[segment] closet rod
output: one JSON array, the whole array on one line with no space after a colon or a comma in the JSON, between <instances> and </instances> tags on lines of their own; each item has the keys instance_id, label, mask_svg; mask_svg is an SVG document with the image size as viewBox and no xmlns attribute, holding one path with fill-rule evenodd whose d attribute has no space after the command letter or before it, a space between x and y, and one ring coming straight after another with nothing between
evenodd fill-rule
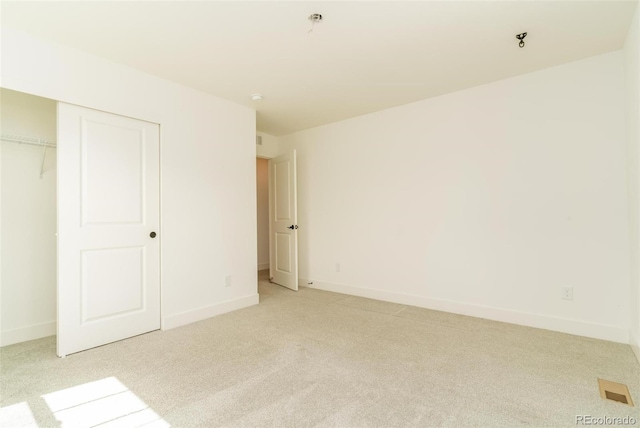
<instances>
[{"instance_id":1,"label":"closet rod","mask_svg":"<svg viewBox=\"0 0 640 428\"><path fill-rule=\"evenodd\" d=\"M23 136L12 134L0 134L0 140L14 143L32 145L36 146L43 147L42 159L40 167L40 172L39 176L41 180L44 172L44 167L47 149L48 148L56 148L56 144L48 141L33 137Z\"/></svg>"},{"instance_id":2,"label":"closet rod","mask_svg":"<svg viewBox=\"0 0 640 428\"><path fill-rule=\"evenodd\" d=\"M56 144L48 141L33 137L23 136L12 134L0 134L0 140L8 142L46 147L56 148Z\"/></svg>"}]
</instances>

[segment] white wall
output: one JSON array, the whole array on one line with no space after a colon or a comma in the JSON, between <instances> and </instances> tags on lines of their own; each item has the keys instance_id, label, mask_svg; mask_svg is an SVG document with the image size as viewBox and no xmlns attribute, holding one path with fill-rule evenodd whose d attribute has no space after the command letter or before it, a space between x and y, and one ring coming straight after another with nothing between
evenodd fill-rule
<instances>
[{"instance_id":1,"label":"white wall","mask_svg":"<svg viewBox=\"0 0 640 428\"><path fill-rule=\"evenodd\" d=\"M2 58L0 86L19 91L161 124L161 246L162 328L170 328L258 302L256 264L255 111L250 109L79 51L32 37L5 27L2 31ZM232 286L224 287L225 275L232 275Z\"/></svg>"},{"instance_id":2,"label":"white wall","mask_svg":"<svg viewBox=\"0 0 640 428\"><path fill-rule=\"evenodd\" d=\"M257 250L258 270L269 269L269 189L268 182L269 176L267 159L257 158L256 163L257 207Z\"/></svg>"},{"instance_id":3,"label":"white wall","mask_svg":"<svg viewBox=\"0 0 640 428\"><path fill-rule=\"evenodd\" d=\"M635 16L624 46L626 80L625 78L626 90L628 157L628 172L629 208L631 247L631 319L630 342L640 362L640 63L640 8L636 8Z\"/></svg>"},{"instance_id":4,"label":"white wall","mask_svg":"<svg viewBox=\"0 0 640 428\"><path fill-rule=\"evenodd\" d=\"M0 290L1 314L0 346L55 334L56 303L56 149L47 149L42 178L40 176L43 148L7 142L1 142L0 147L2 168L0 181L1 217ZM4 133L38 138L52 142L56 142L56 105L54 101L7 90L0 90L0 130Z\"/></svg>"},{"instance_id":5,"label":"white wall","mask_svg":"<svg viewBox=\"0 0 640 428\"><path fill-rule=\"evenodd\" d=\"M620 51L280 137L280 151L297 148L301 282L313 281L315 287L628 343L629 311L629 248L625 161L623 57ZM560 299L562 286L574 287L574 301Z\"/></svg>"},{"instance_id":6,"label":"white wall","mask_svg":"<svg viewBox=\"0 0 640 428\"><path fill-rule=\"evenodd\" d=\"M277 156L278 152L278 138L271 135L260 132L255 133L262 138L262 145L256 147L256 155L259 157L268 159Z\"/></svg>"}]
</instances>

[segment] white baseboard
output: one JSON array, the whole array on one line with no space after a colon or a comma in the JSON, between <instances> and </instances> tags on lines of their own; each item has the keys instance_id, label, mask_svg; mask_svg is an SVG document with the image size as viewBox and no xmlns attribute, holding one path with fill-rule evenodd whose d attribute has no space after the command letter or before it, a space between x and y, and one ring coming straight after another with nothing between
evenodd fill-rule
<instances>
[{"instance_id":1,"label":"white baseboard","mask_svg":"<svg viewBox=\"0 0 640 428\"><path fill-rule=\"evenodd\" d=\"M168 316L163 318L161 329L166 330L185 325L202 320L257 304L259 303L259 295L255 294L249 296L241 297L216 304Z\"/></svg>"},{"instance_id":2,"label":"white baseboard","mask_svg":"<svg viewBox=\"0 0 640 428\"><path fill-rule=\"evenodd\" d=\"M590 323L581 321L494 307L473 304L386 291L305 279L299 279L299 285L323 290L368 298L419 307L515 324L555 331L587 337L629 344L629 333L628 329L610 325Z\"/></svg>"},{"instance_id":3,"label":"white baseboard","mask_svg":"<svg viewBox=\"0 0 640 428\"><path fill-rule=\"evenodd\" d=\"M269 269L270 265L270 263L268 262L264 263L259 263L257 269L259 270L257 271Z\"/></svg>"},{"instance_id":4,"label":"white baseboard","mask_svg":"<svg viewBox=\"0 0 640 428\"><path fill-rule=\"evenodd\" d=\"M56 320L44 323L36 324L12 330L2 331L0 335L0 346L5 346L13 344L41 338L51 336L56 334Z\"/></svg>"},{"instance_id":5,"label":"white baseboard","mask_svg":"<svg viewBox=\"0 0 640 428\"><path fill-rule=\"evenodd\" d=\"M633 332L631 330L629 333L629 342L632 349L639 363L640 363L640 337L635 336Z\"/></svg>"}]
</instances>

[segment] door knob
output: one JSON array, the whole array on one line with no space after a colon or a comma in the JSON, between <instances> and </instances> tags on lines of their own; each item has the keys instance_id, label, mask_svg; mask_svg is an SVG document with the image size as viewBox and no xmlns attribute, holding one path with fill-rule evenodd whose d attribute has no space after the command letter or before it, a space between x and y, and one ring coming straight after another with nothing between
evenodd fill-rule
<instances>
[{"instance_id":1,"label":"door knob","mask_svg":"<svg viewBox=\"0 0 640 428\"><path fill-rule=\"evenodd\" d=\"M295 230L293 229L298 229L298 225L292 225L288 227L290 229Z\"/></svg>"},{"instance_id":2,"label":"door knob","mask_svg":"<svg viewBox=\"0 0 640 428\"><path fill-rule=\"evenodd\" d=\"M156 236L156 232L151 232L150 235L151 238L155 238Z\"/></svg>"}]
</instances>

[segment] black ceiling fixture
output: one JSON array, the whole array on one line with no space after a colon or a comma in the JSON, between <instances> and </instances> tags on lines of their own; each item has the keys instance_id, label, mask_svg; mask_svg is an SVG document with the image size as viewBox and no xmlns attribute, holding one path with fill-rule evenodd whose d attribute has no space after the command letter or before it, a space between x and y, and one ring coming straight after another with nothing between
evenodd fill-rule
<instances>
[{"instance_id":1,"label":"black ceiling fixture","mask_svg":"<svg viewBox=\"0 0 640 428\"><path fill-rule=\"evenodd\" d=\"M309 21L311 21L311 27L309 31L307 32L309 33L313 32L314 25L317 23L321 22L323 18L321 14L317 13L312 13L308 18Z\"/></svg>"},{"instance_id":2,"label":"black ceiling fixture","mask_svg":"<svg viewBox=\"0 0 640 428\"><path fill-rule=\"evenodd\" d=\"M519 46L521 48L523 48L525 46L524 39L527 35L527 32L523 32L525 33L517 34L516 37L519 41L520 39Z\"/></svg>"}]
</instances>

